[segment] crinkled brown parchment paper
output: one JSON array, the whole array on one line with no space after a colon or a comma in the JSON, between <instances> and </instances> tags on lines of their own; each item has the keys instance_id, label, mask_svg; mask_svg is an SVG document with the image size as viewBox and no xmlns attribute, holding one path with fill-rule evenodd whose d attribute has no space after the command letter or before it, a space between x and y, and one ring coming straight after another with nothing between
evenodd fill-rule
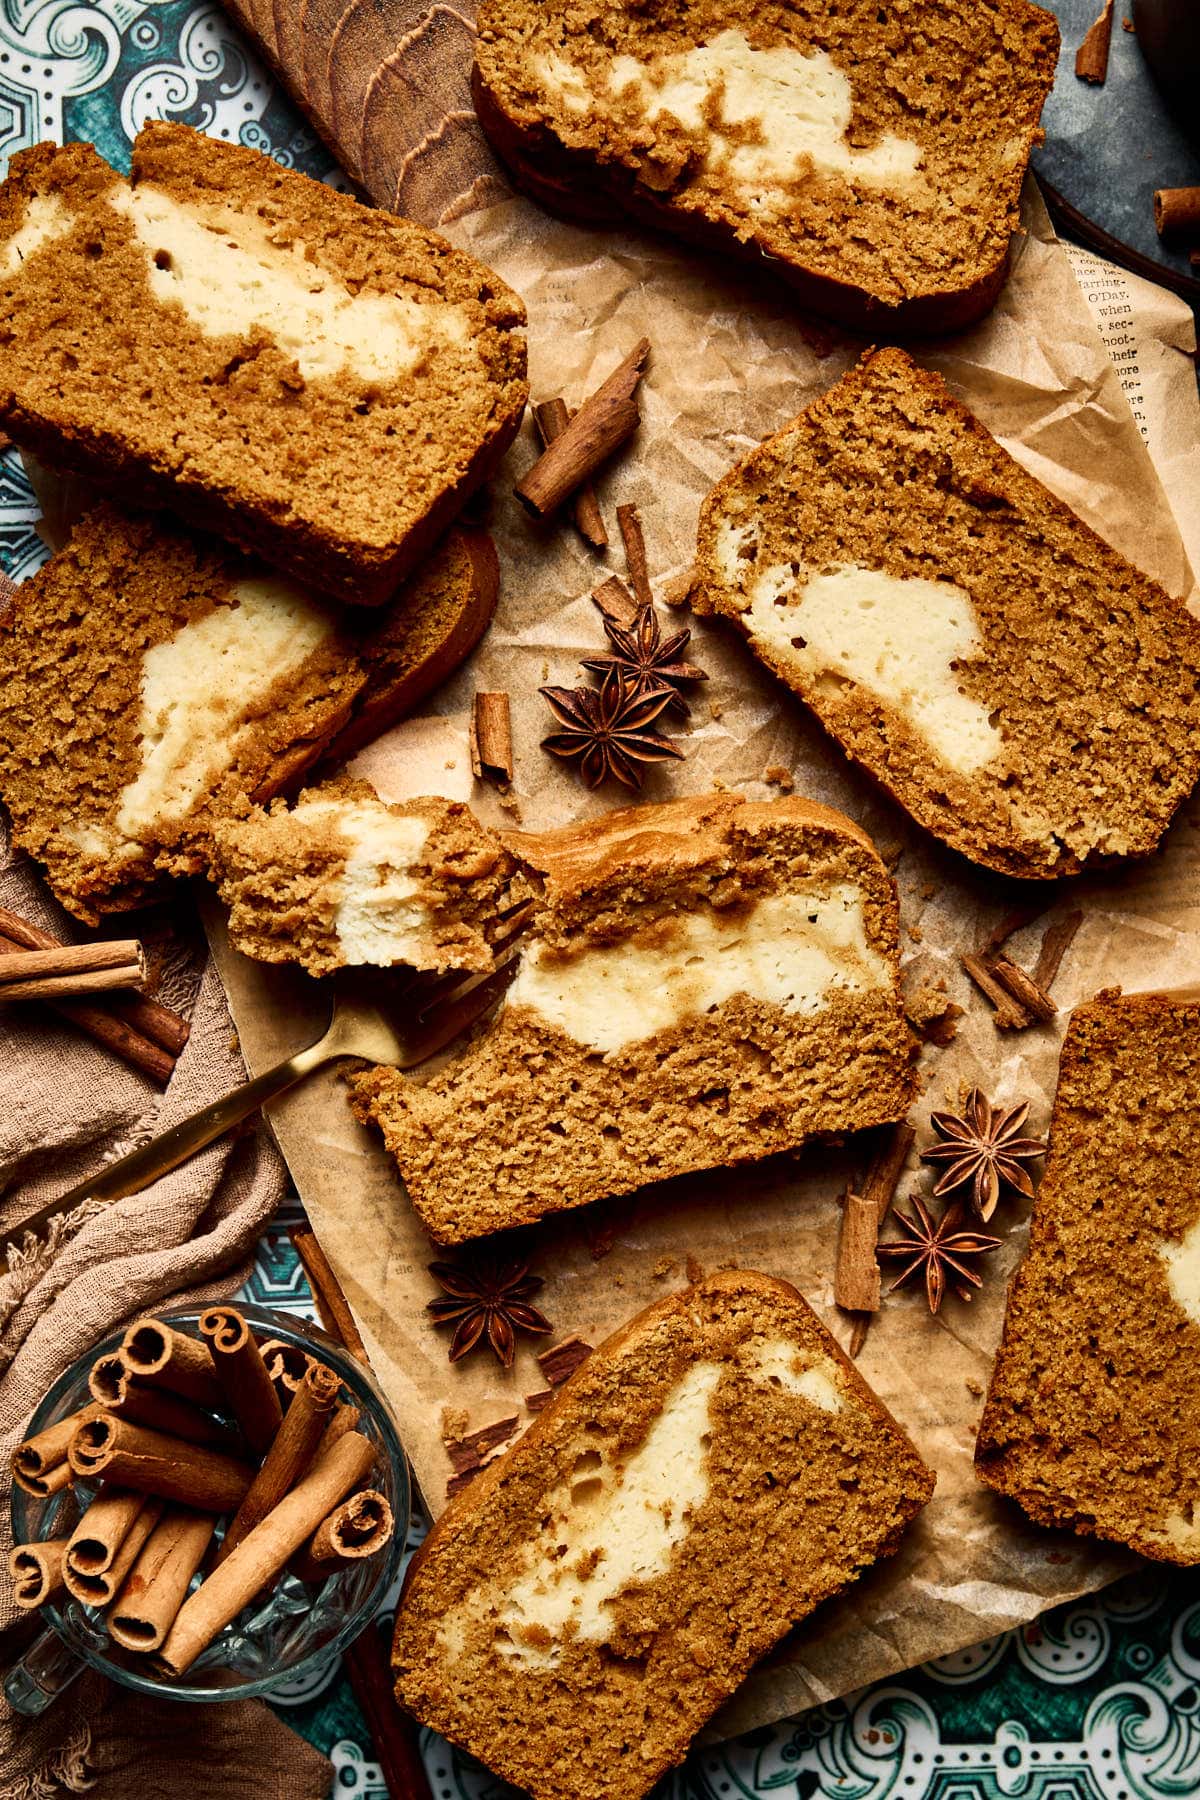
<instances>
[{"instance_id":1,"label":"crinkled brown parchment paper","mask_svg":"<svg viewBox=\"0 0 1200 1800\"><path fill-rule=\"evenodd\" d=\"M618 499L639 502L657 577L687 568L699 499L737 457L839 377L860 348L800 319L784 294L671 243L564 227L517 199L459 220L451 234L495 266L528 301L533 395L579 401L644 332L654 343L639 437L600 487L610 522ZM873 1326L859 1365L938 1471L937 1495L895 1559L817 1615L752 1676L716 1725L740 1731L989 1636L1113 1578L1127 1561L1093 1544L1035 1530L972 1480L972 1438L1001 1322L1005 1282L1022 1254L1025 1208L1006 1202L999 1218L1006 1237L974 1306L951 1302L931 1321L918 1294L893 1295ZM956 958L1013 905L1012 889L946 854L876 792L716 623L694 621L691 656L710 671L679 772L647 781L646 801L727 783L765 797L768 768L788 769L798 788L846 810L882 845L903 844L898 870L909 981L944 980L967 1014L951 1048L924 1051L919 1146L928 1141L928 1112L977 1079L997 1101L1029 1096L1034 1130L1046 1127L1061 1029L1000 1036ZM1177 594L1195 596L1180 532L1090 308L1031 187L1013 274L992 317L970 333L920 351L1014 454L1122 551ZM322 1077L273 1110L272 1122L314 1224L347 1291L431 1508L441 1510L448 1467L438 1430L445 1404L468 1409L473 1427L513 1410L542 1383L528 1347L508 1375L481 1357L453 1369L424 1315L431 1250L381 1149L351 1118L337 1077ZM831 1303L838 1198L856 1158L828 1151L670 1184L642 1197L568 1215L530 1234L556 1333L582 1332L592 1343L685 1279L685 1260L766 1270L792 1279L845 1342L848 1330ZM513 701L517 777L508 811L489 790L473 795L485 818L536 828L602 812L616 796L591 796L537 748L548 722L538 683L576 681L578 659L600 646L600 619L586 596L604 570L568 526L535 527L512 498L511 483L536 454L528 422L494 488L492 520L504 571L497 621L472 661L435 699L436 713L399 727L357 762L387 797L432 792L470 798L465 715L475 687L508 689ZM1081 905L1087 916L1054 990L1064 1009L1107 983L1142 989L1194 980L1200 972L1200 813L1193 798L1151 862L1050 893L1051 916ZM1185 326L1168 296L1143 337L1137 292L1124 288L1147 391L1138 408L1180 504L1200 434ZM304 978L253 966L229 952L216 917L211 926L247 1057L254 1071L317 1034L329 999ZM1018 959L1031 964L1045 919L1012 942ZM603 1226L616 1234L610 1252L597 1261L591 1251ZM623 574L619 545L607 561Z\"/></svg>"}]
</instances>

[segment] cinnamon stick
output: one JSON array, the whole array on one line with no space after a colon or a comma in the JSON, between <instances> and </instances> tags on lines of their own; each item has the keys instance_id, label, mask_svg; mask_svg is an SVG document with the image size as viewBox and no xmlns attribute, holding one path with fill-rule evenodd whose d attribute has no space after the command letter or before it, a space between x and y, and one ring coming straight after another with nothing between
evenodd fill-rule
<instances>
[{"instance_id":1,"label":"cinnamon stick","mask_svg":"<svg viewBox=\"0 0 1200 1800\"><path fill-rule=\"evenodd\" d=\"M880 1273L876 1258L877 1226L875 1201L848 1191L843 1202L835 1273L834 1298L839 1307L856 1312L874 1312L879 1309L881 1292Z\"/></svg>"},{"instance_id":2,"label":"cinnamon stick","mask_svg":"<svg viewBox=\"0 0 1200 1800\"><path fill-rule=\"evenodd\" d=\"M26 1611L35 1609L54 1599L64 1588L64 1567L68 1538L64 1536L55 1539L14 1546L9 1555L9 1569L12 1582L12 1601L21 1610Z\"/></svg>"},{"instance_id":3,"label":"cinnamon stick","mask_svg":"<svg viewBox=\"0 0 1200 1800\"><path fill-rule=\"evenodd\" d=\"M500 784L510 783L513 778L513 759L510 704L507 692L492 692L478 691L475 695L469 727L469 754L472 773L476 780L487 779Z\"/></svg>"},{"instance_id":4,"label":"cinnamon stick","mask_svg":"<svg viewBox=\"0 0 1200 1800\"><path fill-rule=\"evenodd\" d=\"M847 1193L843 1206L834 1283L836 1303L856 1315L849 1352L854 1358L865 1341L870 1315L879 1309L881 1294L876 1249L879 1233L886 1219L903 1167L915 1140L915 1129L905 1121L891 1127L878 1145L861 1184L861 1192Z\"/></svg>"},{"instance_id":5,"label":"cinnamon stick","mask_svg":"<svg viewBox=\"0 0 1200 1800\"><path fill-rule=\"evenodd\" d=\"M516 486L514 492L531 513L540 517L549 516L631 436L641 419L636 392L650 348L649 339L642 339L604 382L582 405L566 427Z\"/></svg>"},{"instance_id":6,"label":"cinnamon stick","mask_svg":"<svg viewBox=\"0 0 1200 1800\"><path fill-rule=\"evenodd\" d=\"M13 1479L26 1493L43 1498L58 1492L73 1480L68 1461L69 1444L78 1428L101 1416L103 1409L99 1404L90 1404L22 1442L12 1453L10 1466Z\"/></svg>"},{"instance_id":7,"label":"cinnamon stick","mask_svg":"<svg viewBox=\"0 0 1200 1800\"><path fill-rule=\"evenodd\" d=\"M591 595L592 600L605 619L622 627L629 627L636 620L639 610L637 601L622 581L617 576L609 576Z\"/></svg>"},{"instance_id":8,"label":"cinnamon stick","mask_svg":"<svg viewBox=\"0 0 1200 1800\"><path fill-rule=\"evenodd\" d=\"M1100 14L1089 28L1077 52L1075 63L1075 71L1077 78L1099 85L1104 83L1107 74L1114 8L1114 0L1105 0Z\"/></svg>"},{"instance_id":9,"label":"cinnamon stick","mask_svg":"<svg viewBox=\"0 0 1200 1800\"><path fill-rule=\"evenodd\" d=\"M1155 226L1162 238L1200 238L1200 185L1156 190L1153 199Z\"/></svg>"},{"instance_id":10,"label":"cinnamon stick","mask_svg":"<svg viewBox=\"0 0 1200 1800\"><path fill-rule=\"evenodd\" d=\"M199 1329L208 1344L219 1383L224 1391L227 1405L256 1456L265 1456L282 1424L282 1407L258 1345L241 1313L233 1305L209 1308L199 1319Z\"/></svg>"},{"instance_id":11,"label":"cinnamon stick","mask_svg":"<svg viewBox=\"0 0 1200 1800\"><path fill-rule=\"evenodd\" d=\"M218 1410L224 1402L224 1392L218 1379L208 1345L156 1319L148 1318L137 1322L128 1328L117 1353L124 1367L134 1376L144 1381L154 1381L201 1407Z\"/></svg>"},{"instance_id":12,"label":"cinnamon stick","mask_svg":"<svg viewBox=\"0 0 1200 1800\"><path fill-rule=\"evenodd\" d=\"M361 1364L369 1366L367 1351L343 1291L315 1234L309 1227L292 1227L288 1233L307 1278L323 1325Z\"/></svg>"},{"instance_id":13,"label":"cinnamon stick","mask_svg":"<svg viewBox=\"0 0 1200 1800\"><path fill-rule=\"evenodd\" d=\"M143 986L147 975L144 949L136 939L86 944L65 945L51 949L17 950L0 959L0 1001L40 1000Z\"/></svg>"},{"instance_id":14,"label":"cinnamon stick","mask_svg":"<svg viewBox=\"0 0 1200 1800\"><path fill-rule=\"evenodd\" d=\"M396 1702L390 1660L373 1625L343 1653L343 1662L356 1698L363 1713L391 1800L433 1800L420 1750L415 1721ZM314 1234L294 1231L292 1235L327 1330L368 1367L370 1363L344 1294ZM335 1443L351 1432L358 1422L357 1410L342 1404L334 1411L315 1460L321 1463Z\"/></svg>"},{"instance_id":15,"label":"cinnamon stick","mask_svg":"<svg viewBox=\"0 0 1200 1800\"><path fill-rule=\"evenodd\" d=\"M626 557L628 574L639 606L644 608L653 604L653 595L649 577L646 551L639 509L634 503L617 506L616 513Z\"/></svg>"},{"instance_id":16,"label":"cinnamon stick","mask_svg":"<svg viewBox=\"0 0 1200 1800\"><path fill-rule=\"evenodd\" d=\"M115 1353L97 1360L89 1375L89 1390L104 1409L134 1423L199 1444L230 1446L233 1435L229 1427L171 1392L143 1384L131 1376Z\"/></svg>"},{"instance_id":17,"label":"cinnamon stick","mask_svg":"<svg viewBox=\"0 0 1200 1800\"><path fill-rule=\"evenodd\" d=\"M992 973L1017 1003L1039 1022L1047 1022L1055 1017L1058 1011L1057 1005L1028 973L1010 959L1002 955L994 958L990 965Z\"/></svg>"},{"instance_id":18,"label":"cinnamon stick","mask_svg":"<svg viewBox=\"0 0 1200 1800\"><path fill-rule=\"evenodd\" d=\"M989 965L979 957L971 954L963 954L960 959L963 967L971 979L993 1006L995 1014L994 1023L999 1030L1014 1030L1026 1028L1032 1021L1032 1015L998 982Z\"/></svg>"},{"instance_id":19,"label":"cinnamon stick","mask_svg":"<svg viewBox=\"0 0 1200 1800\"><path fill-rule=\"evenodd\" d=\"M87 1508L69 1539L67 1557L68 1567L89 1575L98 1575L109 1568L138 1516L149 1504L145 1492L105 1485Z\"/></svg>"},{"instance_id":20,"label":"cinnamon stick","mask_svg":"<svg viewBox=\"0 0 1200 1800\"><path fill-rule=\"evenodd\" d=\"M292 1561L291 1569L301 1580L322 1582L341 1565L375 1556L391 1539L394 1529L394 1516L385 1495L374 1489L362 1489L339 1503L322 1522L310 1540Z\"/></svg>"},{"instance_id":21,"label":"cinnamon stick","mask_svg":"<svg viewBox=\"0 0 1200 1800\"><path fill-rule=\"evenodd\" d=\"M143 996L121 996L95 1002L65 1000L48 1003L52 1009L115 1054L154 1079L165 1083L174 1069L174 1061L188 1040L190 1026L182 1017L160 1003ZM60 940L7 908L0 907L0 957L19 949L47 949L59 946Z\"/></svg>"},{"instance_id":22,"label":"cinnamon stick","mask_svg":"<svg viewBox=\"0 0 1200 1800\"><path fill-rule=\"evenodd\" d=\"M203 1560L215 1528L214 1516L172 1506L163 1513L129 1570L108 1614L107 1627L115 1642L132 1651L147 1652L159 1649L179 1613L192 1579Z\"/></svg>"},{"instance_id":23,"label":"cinnamon stick","mask_svg":"<svg viewBox=\"0 0 1200 1800\"><path fill-rule=\"evenodd\" d=\"M1033 979L1043 991L1048 991L1054 983L1063 959L1082 924L1084 916L1082 910L1073 910L1060 920L1053 922L1047 927L1033 973Z\"/></svg>"},{"instance_id":24,"label":"cinnamon stick","mask_svg":"<svg viewBox=\"0 0 1200 1800\"><path fill-rule=\"evenodd\" d=\"M374 1623L348 1647L342 1658L356 1699L363 1714L391 1800L432 1800L432 1793L421 1752L416 1722L408 1714L401 1711L396 1701L389 1655Z\"/></svg>"},{"instance_id":25,"label":"cinnamon stick","mask_svg":"<svg viewBox=\"0 0 1200 1800\"><path fill-rule=\"evenodd\" d=\"M297 1345L270 1338L260 1343L260 1350L268 1373L278 1393L285 1412L313 1359Z\"/></svg>"},{"instance_id":26,"label":"cinnamon stick","mask_svg":"<svg viewBox=\"0 0 1200 1800\"><path fill-rule=\"evenodd\" d=\"M344 1434L358 1427L361 1417L359 1409L349 1404L339 1404L333 1410L320 1441L316 1456L321 1456Z\"/></svg>"},{"instance_id":27,"label":"cinnamon stick","mask_svg":"<svg viewBox=\"0 0 1200 1800\"><path fill-rule=\"evenodd\" d=\"M376 1447L358 1432L344 1435L262 1519L184 1603L157 1657L157 1666L172 1677L182 1675L219 1632L241 1611L242 1607L276 1577L337 1503L367 1477L376 1459Z\"/></svg>"},{"instance_id":28,"label":"cinnamon stick","mask_svg":"<svg viewBox=\"0 0 1200 1800\"><path fill-rule=\"evenodd\" d=\"M93 1573L80 1568L73 1560L69 1549L64 1567L64 1581L69 1592L83 1604L98 1607L107 1605L122 1585L145 1543L155 1528L164 1510L164 1502L156 1497L145 1501L116 1550L111 1562L102 1570Z\"/></svg>"},{"instance_id":29,"label":"cinnamon stick","mask_svg":"<svg viewBox=\"0 0 1200 1800\"><path fill-rule=\"evenodd\" d=\"M259 1471L238 1504L236 1514L227 1531L218 1556L219 1567L299 1482L315 1456L342 1386L338 1374L325 1364L311 1362Z\"/></svg>"},{"instance_id":30,"label":"cinnamon stick","mask_svg":"<svg viewBox=\"0 0 1200 1800\"><path fill-rule=\"evenodd\" d=\"M599 550L608 546L608 534L594 489L590 482L585 481L577 488L573 502L573 517L577 528L588 543ZM572 416L564 401L560 397L536 405L533 410L535 422L544 447L548 448L565 430Z\"/></svg>"},{"instance_id":31,"label":"cinnamon stick","mask_svg":"<svg viewBox=\"0 0 1200 1800\"><path fill-rule=\"evenodd\" d=\"M77 1476L93 1479L101 1476L113 1483L209 1512L234 1511L240 1506L255 1476L249 1465L222 1452L132 1424L110 1414L82 1425L71 1440L68 1459Z\"/></svg>"}]
</instances>

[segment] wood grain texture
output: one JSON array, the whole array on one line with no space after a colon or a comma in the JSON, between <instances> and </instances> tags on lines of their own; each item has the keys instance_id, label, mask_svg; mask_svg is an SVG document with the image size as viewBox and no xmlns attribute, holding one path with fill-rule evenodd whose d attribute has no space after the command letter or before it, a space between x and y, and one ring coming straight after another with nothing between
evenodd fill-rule
<instances>
[{"instance_id":1,"label":"wood grain texture","mask_svg":"<svg viewBox=\"0 0 1200 1800\"><path fill-rule=\"evenodd\" d=\"M444 222L510 190L474 116L469 83L474 51L475 1L421 0L225 0L234 21L252 39L338 159L348 176L377 204L431 226Z\"/></svg>"}]
</instances>

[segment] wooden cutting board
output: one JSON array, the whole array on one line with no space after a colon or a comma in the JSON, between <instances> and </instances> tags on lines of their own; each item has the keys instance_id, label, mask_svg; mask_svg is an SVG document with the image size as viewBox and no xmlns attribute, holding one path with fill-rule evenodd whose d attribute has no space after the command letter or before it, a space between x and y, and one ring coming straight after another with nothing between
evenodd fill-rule
<instances>
[{"instance_id":1,"label":"wooden cutting board","mask_svg":"<svg viewBox=\"0 0 1200 1800\"><path fill-rule=\"evenodd\" d=\"M416 0L225 0L228 12L253 41L349 175L375 203L430 225L442 223L510 190L476 120L470 93L476 0L428 5Z\"/></svg>"}]
</instances>

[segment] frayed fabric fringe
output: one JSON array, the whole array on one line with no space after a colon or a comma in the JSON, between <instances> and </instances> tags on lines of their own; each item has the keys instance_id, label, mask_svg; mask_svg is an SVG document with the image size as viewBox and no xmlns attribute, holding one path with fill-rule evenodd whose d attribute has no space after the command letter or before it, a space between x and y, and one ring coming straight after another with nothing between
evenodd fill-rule
<instances>
[{"instance_id":1,"label":"frayed fabric fringe","mask_svg":"<svg viewBox=\"0 0 1200 1800\"><path fill-rule=\"evenodd\" d=\"M64 1794L82 1794L95 1785L95 1778L90 1774L87 1760L91 1747L91 1728L84 1724L72 1736L66 1745L61 1747L41 1771L29 1774L0 1789L0 1800L60 1800Z\"/></svg>"}]
</instances>

